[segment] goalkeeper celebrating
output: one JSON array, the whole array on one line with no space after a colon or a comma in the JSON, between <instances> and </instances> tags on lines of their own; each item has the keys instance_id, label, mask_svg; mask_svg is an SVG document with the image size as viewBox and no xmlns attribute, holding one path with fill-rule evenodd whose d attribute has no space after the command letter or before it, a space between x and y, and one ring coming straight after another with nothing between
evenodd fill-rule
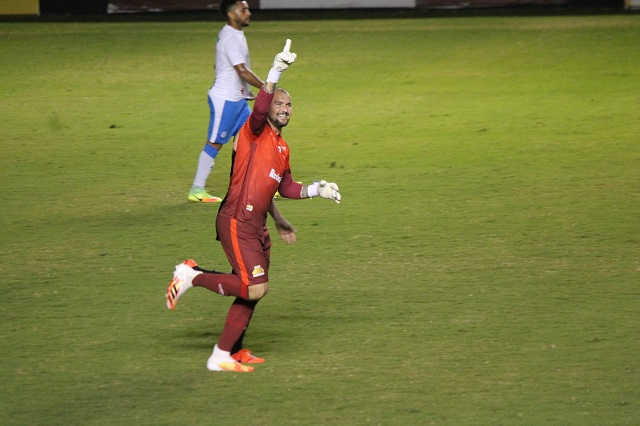
<instances>
[{"instance_id":1,"label":"goalkeeper celebrating","mask_svg":"<svg viewBox=\"0 0 640 426\"><path fill-rule=\"evenodd\" d=\"M233 269L229 274L204 271L191 259L176 266L174 276L169 285L166 295L167 308L173 309L179 297L191 287L203 287L225 296L234 296L235 300L230 307L222 332L207 363L207 368L212 371L252 372L253 367L241 363L259 363L265 360L254 356L240 345L258 302L268 291L271 241L266 226L266 215L277 190L284 198L310 198L318 196L340 203L341 197L337 184L321 180L308 185L299 184L292 178L289 160L290 155L288 145L282 137L282 131L289 123L292 111L292 101L288 92L276 86L282 74L296 59L296 54L290 52L291 40L287 40L283 51L276 55L265 84L260 90L255 102L253 112L238 134L233 147L231 178L227 194L221 204L216 221L217 236Z\"/></svg>"}]
</instances>

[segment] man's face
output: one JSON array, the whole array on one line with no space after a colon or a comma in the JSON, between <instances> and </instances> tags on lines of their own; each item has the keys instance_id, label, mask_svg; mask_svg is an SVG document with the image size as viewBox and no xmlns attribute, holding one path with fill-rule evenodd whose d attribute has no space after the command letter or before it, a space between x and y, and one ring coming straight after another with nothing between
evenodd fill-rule
<instances>
[{"instance_id":1,"label":"man's face","mask_svg":"<svg viewBox=\"0 0 640 426\"><path fill-rule=\"evenodd\" d=\"M249 25L251 13L247 1L237 1L234 8L229 12L230 20L234 27L245 27Z\"/></svg>"},{"instance_id":2,"label":"man's face","mask_svg":"<svg viewBox=\"0 0 640 426\"><path fill-rule=\"evenodd\" d=\"M292 110L292 103L289 94L281 90L276 90L268 113L268 119L276 128L281 129L286 126L289 122Z\"/></svg>"}]
</instances>

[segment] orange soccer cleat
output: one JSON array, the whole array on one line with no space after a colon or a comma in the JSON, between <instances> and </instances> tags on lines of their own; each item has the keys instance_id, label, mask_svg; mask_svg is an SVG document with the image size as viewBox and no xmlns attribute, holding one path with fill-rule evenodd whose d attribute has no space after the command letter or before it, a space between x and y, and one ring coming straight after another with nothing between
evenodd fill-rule
<instances>
[{"instance_id":1,"label":"orange soccer cleat","mask_svg":"<svg viewBox=\"0 0 640 426\"><path fill-rule=\"evenodd\" d=\"M192 279L203 272L192 269L197 266L195 261L189 259L176 266L173 278L170 282L165 295L167 308L171 310L174 309L178 299L185 292L192 287Z\"/></svg>"},{"instance_id":2,"label":"orange soccer cleat","mask_svg":"<svg viewBox=\"0 0 640 426\"><path fill-rule=\"evenodd\" d=\"M216 365L220 368L208 368L212 371L225 371L234 372L249 373L254 371L254 368L249 366L245 366L239 363L234 361L235 362L221 362Z\"/></svg>"},{"instance_id":3,"label":"orange soccer cleat","mask_svg":"<svg viewBox=\"0 0 640 426\"><path fill-rule=\"evenodd\" d=\"M264 363L265 359L255 356L248 349L242 349L237 352L231 355L234 360L240 363L247 364L251 364Z\"/></svg>"},{"instance_id":4,"label":"orange soccer cleat","mask_svg":"<svg viewBox=\"0 0 640 426\"><path fill-rule=\"evenodd\" d=\"M207 362L207 369L211 371L223 371L247 373L255 371L253 367L242 365L231 357L228 351L220 350L216 344L212 353Z\"/></svg>"}]
</instances>

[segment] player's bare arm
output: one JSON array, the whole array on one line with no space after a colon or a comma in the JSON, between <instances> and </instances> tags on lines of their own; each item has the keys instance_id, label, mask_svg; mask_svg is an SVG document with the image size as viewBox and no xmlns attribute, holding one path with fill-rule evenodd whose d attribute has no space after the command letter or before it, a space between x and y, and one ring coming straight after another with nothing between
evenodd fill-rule
<instances>
[{"instance_id":1,"label":"player's bare arm","mask_svg":"<svg viewBox=\"0 0 640 426\"><path fill-rule=\"evenodd\" d=\"M242 79L252 86L258 88L258 89L262 87L264 83L253 71L247 68L244 63L233 66L235 69L241 79Z\"/></svg>"},{"instance_id":2,"label":"player's bare arm","mask_svg":"<svg viewBox=\"0 0 640 426\"><path fill-rule=\"evenodd\" d=\"M277 207L275 202L272 201L268 211L274 220L275 226L281 238L285 243L290 244L294 244L296 241L296 230L282 215Z\"/></svg>"}]
</instances>

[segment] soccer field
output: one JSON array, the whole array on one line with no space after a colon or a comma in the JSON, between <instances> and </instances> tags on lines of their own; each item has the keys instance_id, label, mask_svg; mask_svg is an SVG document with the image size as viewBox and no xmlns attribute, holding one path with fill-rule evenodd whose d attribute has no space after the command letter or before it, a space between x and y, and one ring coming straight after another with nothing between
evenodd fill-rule
<instances>
[{"instance_id":1,"label":"soccer field","mask_svg":"<svg viewBox=\"0 0 640 426\"><path fill-rule=\"evenodd\" d=\"M264 78L287 37L299 58L279 82L293 94L293 119L283 134L292 149L293 178L306 183L322 178L338 182L344 201L339 205L320 199L279 202L280 210L298 228L298 244L289 247L274 237L269 295L260 302L245 341L248 347L268 361L251 374L211 373L204 367L232 300L200 289L187 292L173 312L166 309L163 295L176 263L191 257L207 268L229 268L213 229L217 206L188 204L186 198L209 123L206 92L212 81L215 35L221 22L0 23L0 267L3 294L0 337L0 424L48 424L129 425L137 424L260 425L306 424L589 425L637 424L640 407L640 118L640 18L636 15L602 16L468 17L253 22L246 30L254 71ZM230 147L223 149L209 180L209 192L224 194L228 180Z\"/></svg>"}]
</instances>

